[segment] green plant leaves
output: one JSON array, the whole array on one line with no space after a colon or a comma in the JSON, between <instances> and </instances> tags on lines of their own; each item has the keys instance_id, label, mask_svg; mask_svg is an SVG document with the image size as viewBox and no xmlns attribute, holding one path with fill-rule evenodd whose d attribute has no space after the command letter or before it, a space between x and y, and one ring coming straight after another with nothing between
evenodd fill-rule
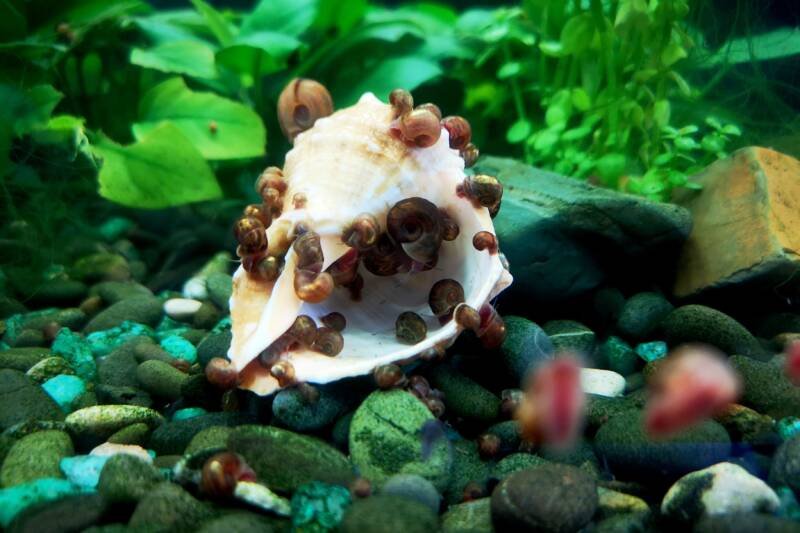
<instances>
[{"instance_id":1,"label":"green plant leaves","mask_svg":"<svg viewBox=\"0 0 800 533\"><path fill-rule=\"evenodd\" d=\"M148 49L134 48L131 53L130 59L131 63L144 67L153 69L168 73L175 73L184 74L199 78L213 78L217 75L214 60L214 52L211 47L199 41L193 40L185 40L181 41L168 41Z\"/></svg>"},{"instance_id":2,"label":"green plant leaves","mask_svg":"<svg viewBox=\"0 0 800 533\"><path fill-rule=\"evenodd\" d=\"M590 13L583 13L569 19L562 29L560 40L561 47L561 51L566 54L578 54L588 49L591 45L595 35L595 23Z\"/></svg>"},{"instance_id":3,"label":"green plant leaves","mask_svg":"<svg viewBox=\"0 0 800 533\"><path fill-rule=\"evenodd\" d=\"M398 87L402 87L408 90L412 90L424 83L442 74L442 69L436 62L413 56L396 58L388 59L380 63L374 68L369 70L355 83L350 84L336 95L336 102L345 106L350 105L357 101L364 92L371 91L380 98L385 99L392 90Z\"/></svg>"},{"instance_id":4,"label":"green plant leaves","mask_svg":"<svg viewBox=\"0 0 800 533\"><path fill-rule=\"evenodd\" d=\"M131 207L155 209L220 198L222 192L209 166L192 144L174 124L164 123L141 140L128 146L122 146L103 136L93 145L93 153L102 159L99 177L99 194L107 199Z\"/></svg>"},{"instance_id":5,"label":"green plant leaves","mask_svg":"<svg viewBox=\"0 0 800 533\"><path fill-rule=\"evenodd\" d=\"M226 67L240 74L247 75L251 84L255 78L273 73L285 68L287 59L293 52L302 46L301 41L290 35L268 31L263 31L238 37L235 43L219 51L216 56L217 63Z\"/></svg>"},{"instance_id":6,"label":"green plant leaves","mask_svg":"<svg viewBox=\"0 0 800 533\"><path fill-rule=\"evenodd\" d=\"M301 34L311 26L316 16L316 5L318 0L261 0L253 12L246 16L242 22L241 31L242 35L267 31L269 32L282 33L296 37Z\"/></svg>"},{"instance_id":7,"label":"green plant leaves","mask_svg":"<svg viewBox=\"0 0 800 533\"><path fill-rule=\"evenodd\" d=\"M209 29L221 45L226 46L232 43L235 36L233 29L223 15L212 6L203 0L191 0L192 4L195 8L203 17Z\"/></svg>"},{"instance_id":8,"label":"green plant leaves","mask_svg":"<svg viewBox=\"0 0 800 533\"><path fill-rule=\"evenodd\" d=\"M702 68L711 68L726 64L736 64L792 57L800 54L800 28L791 28L787 27L774 30L760 35L743 37L732 40L720 47L720 49L707 57L698 66Z\"/></svg>"},{"instance_id":9,"label":"green plant leaves","mask_svg":"<svg viewBox=\"0 0 800 533\"><path fill-rule=\"evenodd\" d=\"M266 132L260 117L247 106L212 93L191 91L181 78L173 78L158 85L145 94L140 103L139 114L140 121L133 125L133 131L136 138L142 140L166 121L178 128L200 153L206 159L217 160L256 157L264 155L266 140Z\"/></svg>"}]
</instances>

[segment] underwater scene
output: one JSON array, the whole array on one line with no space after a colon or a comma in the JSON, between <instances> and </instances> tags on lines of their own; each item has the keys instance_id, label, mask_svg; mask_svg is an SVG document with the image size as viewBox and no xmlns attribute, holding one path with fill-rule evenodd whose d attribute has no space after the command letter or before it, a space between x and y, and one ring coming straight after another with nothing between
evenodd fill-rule
<instances>
[{"instance_id":1,"label":"underwater scene","mask_svg":"<svg viewBox=\"0 0 800 533\"><path fill-rule=\"evenodd\" d=\"M0 532L511 533L800 532L800 2L790 0L0 0Z\"/></svg>"}]
</instances>

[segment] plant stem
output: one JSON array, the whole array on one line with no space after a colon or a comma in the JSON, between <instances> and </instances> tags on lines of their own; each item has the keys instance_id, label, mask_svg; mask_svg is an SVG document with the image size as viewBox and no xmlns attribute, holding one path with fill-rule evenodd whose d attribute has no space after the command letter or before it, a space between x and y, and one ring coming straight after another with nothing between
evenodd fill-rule
<instances>
[{"instance_id":1,"label":"plant stem","mask_svg":"<svg viewBox=\"0 0 800 533\"><path fill-rule=\"evenodd\" d=\"M515 77L511 77L510 80L512 95L515 107L519 120L527 119L521 90L518 81ZM504 43L503 50L504 60L509 63L512 59L512 58L508 44Z\"/></svg>"}]
</instances>

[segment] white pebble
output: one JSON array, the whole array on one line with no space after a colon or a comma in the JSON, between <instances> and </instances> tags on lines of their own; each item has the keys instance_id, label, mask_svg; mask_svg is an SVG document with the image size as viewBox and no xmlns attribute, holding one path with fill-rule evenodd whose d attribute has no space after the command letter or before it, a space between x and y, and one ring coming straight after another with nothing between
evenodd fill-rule
<instances>
[{"instance_id":1,"label":"white pebble","mask_svg":"<svg viewBox=\"0 0 800 533\"><path fill-rule=\"evenodd\" d=\"M115 443L106 442L94 448L89 454L93 456L111 456L119 454L126 454L135 456L149 463L152 463L152 458L146 450L140 446L136 445L115 444Z\"/></svg>"},{"instance_id":2,"label":"white pebble","mask_svg":"<svg viewBox=\"0 0 800 533\"><path fill-rule=\"evenodd\" d=\"M589 368L582 368L580 376L581 386L585 393L611 397L621 396L625 389L626 383L624 377L618 373L608 370Z\"/></svg>"},{"instance_id":3,"label":"white pebble","mask_svg":"<svg viewBox=\"0 0 800 533\"><path fill-rule=\"evenodd\" d=\"M698 520L703 517L733 513L763 512L768 513L774 512L780 507L780 501L776 493L762 480L752 475L743 468L733 463L724 462L690 473L677 480L665 495L660 509L664 515L683 520Z\"/></svg>"},{"instance_id":4,"label":"white pebble","mask_svg":"<svg viewBox=\"0 0 800 533\"><path fill-rule=\"evenodd\" d=\"M189 319L198 311L202 304L200 301L186 298L174 298L167 300L164 304L164 312L171 318L178 321L181 321Z\"/></svg>"},{"instance_id":5,"label":"white pebble","mask_svg":"<svg viewBox=\"0 0 800 533\"><path fill-rule=\"evenodd\" d=\"M182 289L182 293L186 298L203 299L207 298L208 296L206 284L206 277L198 275L187 280Z\"/></svg>"}]
</instances>

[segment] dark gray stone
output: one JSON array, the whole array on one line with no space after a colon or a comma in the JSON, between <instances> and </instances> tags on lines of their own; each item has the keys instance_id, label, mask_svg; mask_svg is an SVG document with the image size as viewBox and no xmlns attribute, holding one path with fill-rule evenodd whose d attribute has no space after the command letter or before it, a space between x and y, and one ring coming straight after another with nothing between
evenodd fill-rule
<instances>
[{"instance_id":1,"label":"dark gray stone","mask_svg":"<svg viewBox=\"0 0 800 533\"><path fill-rule=\"evenodd\" d=\"M651 292L643 292L634 295L626 301L617 323L617 327L622 334L633 341L639 341L648 340L660 323L673 309L673 305L660 294Z\"/></svg>"},{"instance_id":2,"label":"dark gray stone","mask_svg":"<svg viewBox=\"0 0 800 533\"><path fill-rule=\"evenodd\" d=\"M580 469L565 465L548 464L517 472L509 476L496 487L491 498L492 521L497 533L528 531L537 531L559 533L578 531L589 523L598 505L597 487L595 481Z\"/></svg>"},{"instance_id":3,"label":"dark gray stone","mask_svg":"<svg viewBox=\"0 0 800 533\"><path fill-rule=\"evenodd\" d=\"M544 330L535 323L523 317L509 315L504 317L506 329L506 337L500 349L504 364L510 374L520 386L524 386L528 372L534 369L543 363L553 358L554 346Z\"/></svg>"},{"instance_id":4,"label":"dark gray stone","mask_svg":"<svg viewBox=\"0 0 800 533\"><path fill-rule=\"evenodd\" d=\"M618 274L622 279L647 277L650 281L671 273L682 244L690 233L691 219L688 210L672 204L651 202L642 198L592 186L587 183L537 169L510 159L483 157L478 164L475 171L497 176L505 187L501 210L494 222L502 249L508 258L515 281L510 290L516 295L541 304L562 301L585 293L601 284L609 271Z\"/></svg>"},{"instance_id":5,"label":"dark gray stone","mask_svg":"<svg viewBox=\"0 0 800 533\"><path fill-rule=\"evenodd\" d=\"M246 413L232 412L220 412L201 415L187 419L167 422L157 428L150 437L149 446L160 455L182 454L194 436L202 430L212 426L236 426L255 422L254 417Z\"/></svg>"},{"instance_id":6,"label":"dark gray stone","mask_svg":"<svg viewBox=\"0 0 800 533\"><path fill-rule=\"evenodd\" d=\"M685 305L674 310L665 317L661 325L667 341L672 346L690 342L699 342L709 344L716 347L728 355L744 355L757 358L762 358L766 355L764 350L756 338L736 320L722 312L703 305Z\"/></svg>"},{"instance_id":7,"label":"dark gray stone","mask_svg":"<svg viewBox=\"0 0 800 533\"><path fill-rule=\"evenodd\" d=\"M162 305L161 300L152 296L136 296L119 301L97 314L84 328L84 333L89 333L109 329L120 325L127 320L153 326L158 322L162 315Z\"/></svg>"},{"instance_id":8,"label":"dark gray stone","mask_svg":"<svg viewBox=\"0 0 800 533\"><path fill-rule=\"evenodd\" d=\"M42 389L21 372L4 368L0 373L0 430L4 430L12 426L24 422L37 421L64 420L64 414L52 398Z\"/></svg>"}]
</instances>

